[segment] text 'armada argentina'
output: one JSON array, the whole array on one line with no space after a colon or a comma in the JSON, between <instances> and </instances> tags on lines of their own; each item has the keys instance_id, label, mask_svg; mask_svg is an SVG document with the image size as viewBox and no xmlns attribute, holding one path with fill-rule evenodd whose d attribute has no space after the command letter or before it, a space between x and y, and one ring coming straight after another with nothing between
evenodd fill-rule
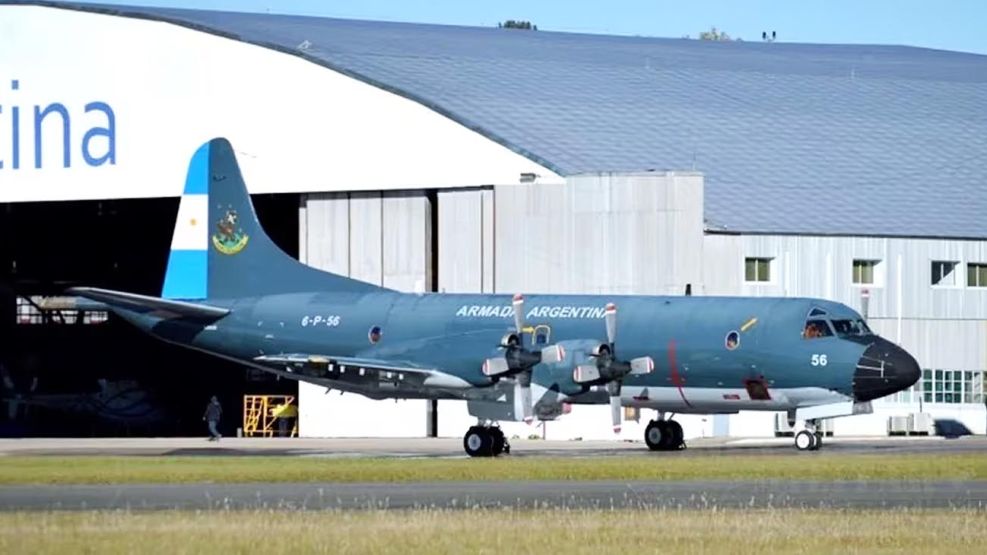
<instances>
[{"instance_id":1,"label":"text 'armada argentina'","mask_svg":"<svg viewBox=\"0 0 987 555\"><path fill-rule=\"evenodd\" d=\"M527 311L526 318L563 318L584 319L603 318L605 314L605 307L569 306L536 306ZM495 305L463 305L456 312L456 317L481 317L504 318L513 317L513 306Z\"/></svg>"}]
</instances>

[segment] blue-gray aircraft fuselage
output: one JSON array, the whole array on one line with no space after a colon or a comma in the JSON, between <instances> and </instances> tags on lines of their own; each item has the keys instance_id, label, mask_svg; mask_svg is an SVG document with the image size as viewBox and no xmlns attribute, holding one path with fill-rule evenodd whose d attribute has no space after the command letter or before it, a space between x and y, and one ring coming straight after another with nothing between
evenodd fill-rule
<instances>
[{"instance_id":1,"label":"blue-gray aircraft fuselage","mask_svg":"<svg viewBox=\"0 0 987 555\"><path fill-rule=\"evenodd\" d=\"M219 138L201 147L193 157L179 211L162 298L89 288L75 288L75 294L104 303L120 316L161 339L263 369L284 376L374 398L463 399L482 423L467 430L463 445L470 455L496 455L508 448L494 421L556 418L568 403L610 403L615 430L619 427L621 406L652 408L665 413L728 413L744 410L786 411L797 430L795 442L799 449L818 449L822 439L814 429L818 420L871 411L869 401L910 387L920 376L919 366L907 352L870 332L860 315L845 305L820 299L670 296L408 294L381 288L304 266L279 250L265 234L256 218L229 143ZM683 444L681 425L663 416L649 424L644 438L652 450L679 449Z\"/></svg>"}]
</instances>

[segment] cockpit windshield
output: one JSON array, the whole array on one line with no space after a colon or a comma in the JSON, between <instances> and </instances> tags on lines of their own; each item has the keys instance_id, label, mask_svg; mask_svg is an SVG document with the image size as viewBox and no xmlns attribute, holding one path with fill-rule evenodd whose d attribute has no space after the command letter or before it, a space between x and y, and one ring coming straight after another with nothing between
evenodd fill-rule
<instances>
[{"instance_id":1,"label":"cockpit windshield","mask_svg":"<svg viewBox=\"0 0 987 555\"><path fill-rule=\"evenodd\" d=\"M860 320L854 320L846 319L840 320L834 319L831 322L836 332L839 337L860 336L872 335L871 331L864 321Z\"/></svg>"},{"instance_id":2,"label":"cockpit windshield","mask_svg":"<svg viewBox=\"0 0 987 555\"><path fill-rule=\"evenodd\" d=\"M821 319L809 319L806 323L801 336L805 339L813 339L831 336L834 334L833 333L826 321Z\"/></svg>"}]
</instances>

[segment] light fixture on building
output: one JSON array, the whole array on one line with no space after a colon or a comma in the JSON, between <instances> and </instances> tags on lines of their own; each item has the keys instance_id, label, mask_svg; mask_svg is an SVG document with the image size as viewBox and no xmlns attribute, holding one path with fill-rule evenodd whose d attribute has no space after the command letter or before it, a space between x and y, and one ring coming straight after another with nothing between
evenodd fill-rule
<instances>
[{"instance_id":1,"label":"light fixture on building","mask_svg":"<svg viewBox=\"0 0 987 555\"><path fill-rule=\"evenodd\" d=\"M535 182L540 175L532 172L524 172L520 174L520 179L519 179L521 183L531 183Z\"/></svg>"}]
</instances>

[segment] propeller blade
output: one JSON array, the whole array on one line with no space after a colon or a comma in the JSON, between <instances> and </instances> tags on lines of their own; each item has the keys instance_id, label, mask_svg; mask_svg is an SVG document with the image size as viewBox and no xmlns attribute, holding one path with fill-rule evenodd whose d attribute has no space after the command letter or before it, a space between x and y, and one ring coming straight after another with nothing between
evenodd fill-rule
<instances>
[{"instance_id":1,"label":"propeller blade","mask_svg":"<svg viewBox=\"0 0 987 555\"><path fill-rule=\"evenodd\" d=\"M560 345L552 345L541 350L541 362L546 363L557 363L563 361L566 355L564 348Z\"/></svg>"},{"instance_id":2,"label":"propeller blade","mask_svg":"<svg viewBox=\"0 0 987 555\"><path fill-rule=\"evenodd\" d=\"M621 409L621 399L619 395L615 396L610 396L610 402L611 414L614 433L620 433L622 420Z\"/></svg>"},{"instance_id":3,"label":"propeller blade","mask_svg":"<svg viewBox=\"0 0 987 555\"><path fill-rule=\"evenodd\" d=\"M520 413L524 422L530 424L533 420L533 412L532 393L529 380L526 386L519 378L515 385L515 397L516 401L520 406Z\"/></svg>"},{"instance_id":4,"label":"propeller blade","mask_svg":"<svg viewBox=\"0 0 987 555\"><path fill-rule=\"evenodd\" d=\"M600 378L600 372L598 367L593 364L577 365L573 371L573 381L580 384L592 382Z\"/></svg>"},{"instance_id":5,"label":"propeller blade","mask_svg":"<svg viewBox=\"0 0 987 555\"><path fill-rule=\"evenodd\" d=\"M519 335L523 332L525 325L525 319L523 307L524 307L524 297L520 294L514 294L512 305L513 307L515 327Z\"/></svg>"},{"instance_id":6,"label":"propeller blade","mask_svg":"<svg viewBox=\"0 0 987 555\"><path fill-rule=\"evenodd\" d=\"M637 375L650 374L654 369L654 360L650 357L640 357L631 360L630 365L631 369L630 374Z\"/></svg>"},{"instance_id":7,"label":"propeller blade","mask_svg":"<svg viewBox=\"0 0 987 555\"><path fill-rule=\"evenodd\" d=\"M608 342L611 346L614 345L616 337L616 307L614 303L607 303L605 310L605 319Z\"/></svg>"},{"instance_id":8,"label":"propeller blade","mask_svg":"<svg viewBox=\"0 0 987 555\"><path fill-rule=\"evenodd\" d=\"M510 369L508 360L504 357L496 357L494 358L489 358L485 360L482 366L482 373L487 376L498 376L507 373Z\"/></svg>"}]
</instances>

